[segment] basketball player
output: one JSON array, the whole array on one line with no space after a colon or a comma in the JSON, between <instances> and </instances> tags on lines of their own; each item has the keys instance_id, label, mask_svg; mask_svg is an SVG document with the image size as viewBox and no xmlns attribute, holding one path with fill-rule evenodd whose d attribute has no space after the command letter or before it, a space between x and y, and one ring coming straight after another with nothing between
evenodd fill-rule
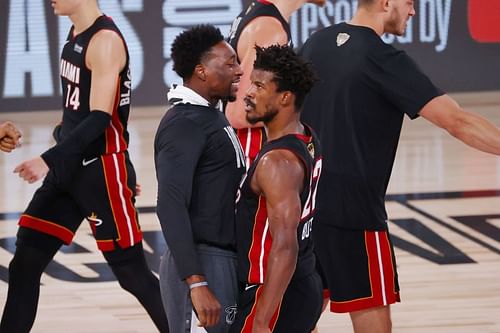
<instances>
[{"instance_id":1,"label":"basketball player","mask_svg":"<svg viewBox=\"0 0 500 333\"><path fill-rule=\"evenodd\" d=\"M321 171L320 147L311 129L300 122L300 110L305 96L316 80L309 66L300 59L289 46L274 45L267 48L256 47L256 58L251 77L251 85L245 98L247 121L252 124L263 122L267 133L267 140L248 171L240 187L236 221L240 281L246 285L239 299L237 318L230 332L297 332L306 333L312 330L321 313L322 301L322 284L315 267L311 230L313 220L316 187Z\"/></svg>"},{"instance_id":2,"label":"basketball player","mask_svg":"<svg viewBox=\"0 0 500 333\"><path fill-rule=\"evenodd\" d=\"M306 99L302 119L318 130L324 153L324 169L318 192L318 211L314 231L316 251L328 279L332 312L349 312L356 332L391 332L390 304L400 301L398 281L394 253L389 234L384 200L398 143L404 115L413 119L421 116L472 147L494 154L500 154L500 131L496 126L480 116L464 111L456 102L434 85L407 54L383 42L380 37L384 32L403 36L408 21L415 13L413 1L403 0L359 0L358 9L351 22L325 28L312 35L303 47L302 54L311 62L321 78Z\"/></svg>"},{"instance_id":3,"label":"basketball player","mask_svg":"<svg viewBox=\"0 0 500 333\"><path fill-rule=\"evenodd\" d=\"M266 133L262 123L250 124L246 119L245 104L244 100L245 94L250 85L250 76L256 56L254 45L264 47L277 44L293 46L289 21L292 14L307 3L323 6L327 0L252 0L249 5L233 22L228 41L236 51L243 70L243 74L238 92L236 101L227 105L225 109L226 116L231 124L236 130L245 154L247 168L251 165L266 139ZM326 295L324 307L326 307L328 299ZM317 261L319 271L321 270ZM326 286L326 281L322 283Z\"/></svg>"},{"instance_id":4,"label":"basketball player","mask_svg":"<svg viewBox=\"0 0 500 333\"><path fill-rule=\"evenodd\" d=\"M216 27L209 25L199 25L183 32L176 37L172 45L173 68L183 80L183 84L173 87L168 94L170 108L161 121L155 137L155 162L158 184L158 195L157 212L168 247L160 263L160 282L163 300L169 321L171 333L197 332L197 326L205 327L208 333L226 333L234 320L238 287L236 267L237 262L234 218L236 191L245 169L243 152L235 134L219 107L222 101L234 101L242 73L234 51Z\"/></svg>"},{"instance_id":5,"label":"basketball player","mask_svg":"<svg viewBox=\"0 0 500 333\"><path fill-rule=\"evenodd\" d=\"M0 150L6 152L10 152L16 148L20 143L21 133L13 123L9 121L0 124Z\"/></svg>"},{"instance_id":6,"label":"basketball player","mask_svg":"<svg viewBox=\"0 0 500 333\"><path fill-rule=\"evenodd\" d=\"M9 290L0 328L1 332L29 332L33 324L37 308L41 275L62 244L70 244L77 229L85 217L89 222L98 246L122 287L134 295L144 307L153 320L160 332L168 332L167 319L162 305L158 280L149 269L146 263L142 246L142 236L134 204L135 172L127 153L128 139L127 124L130 102L130 89L129 58L126 45L122 35L111 19L100 12L96 0L53 0L52 5L55 14L68 16L73 24L62 53L60 65L64 108L62 126L60 130L60 142L40 156L22 163L14 169L26 181L33 183L46 176L41 187L36 191L28 207L20 218L15 253L9 267Z\"/></svg>"},{"instance_id":7,"label":"basketball player","mask_svg":"<svg viewBox=\"0 0 500 333\"><path fill-rule=\"evenodd\" d=\"M227 105L225 112L230 124L237 129L237 134L244 149L248 168L265 141L265 134L262 123L249 124L245 117L245 105L243 99L250 84L250 76L255 58L255 44L264 47L275 44L284 45L292 45L289 21L292 14L306 3L311 3L323 6L327 0L254 0L249 5L233 22L228 40L232 47L236 50L243 72L236 101Z\"/></svg>"}]
</instances>

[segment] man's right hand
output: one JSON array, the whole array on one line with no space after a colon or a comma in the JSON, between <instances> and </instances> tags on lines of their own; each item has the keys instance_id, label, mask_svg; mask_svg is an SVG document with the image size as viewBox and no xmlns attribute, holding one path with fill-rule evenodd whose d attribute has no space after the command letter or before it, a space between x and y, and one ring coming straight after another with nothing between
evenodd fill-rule
<instances>
[{"instance_id":1,"label":"man's right hand","mask_svg":"<svg viewBox=\"0 0 500 333\"><path fill-rule=\"evenodd\" d=\"M191 300L198 317L200 327L209 327L214 326L218 323L221 313L221 306L219 302L208 286L200 286L194 288L190 290Z\"/></svg>"},{"instance_id":2,"label":"man's right hand","mask_svg":"<svg viewBox=\"0 0 500 333\"><path fill-rule=\"evenodd\" d=\"M20 143L20 139L22 135L21 133L13 123L9 122L4 123L0 124L0 150L6 152L10 152L17 147Z\"/></svg>"}]
</instances>

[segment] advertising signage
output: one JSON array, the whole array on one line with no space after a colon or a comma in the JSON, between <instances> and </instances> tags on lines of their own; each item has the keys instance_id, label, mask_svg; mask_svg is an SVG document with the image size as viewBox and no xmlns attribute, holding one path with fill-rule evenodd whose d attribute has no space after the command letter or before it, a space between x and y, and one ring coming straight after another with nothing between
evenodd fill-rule
<instances>
[{"instance_id":1,"label":"advertising signage","mask_svg":"<svg viewBox=\"0 0 500 333\"><path fill-rule=\"evenodd\" d=\"M417 15L410 20L405 35L398 37L387 35L383 37L385 41L408 52L439 87L448 92L500 90L500 0L415 0ZM248 0L169 0L161 1L129 0L100 0L99 4L103 12L112 17L123 33L127 41L131 58L132 102L133 106L165 104L168 87L179 80L172 70L170 55L171 44L176 35L184 29L197 24L204 23L217 25L226 36L233 20L247 4ZM69 18L54 16L49 0L1 0L0 5L0 112L57 109L61 104L59 70L59 55L70 27ZM323 27L350 20L357 6L357 0L329 0L325 7L306 5L291 17L292 33L295 47L299 48L311 34Z\"/></svg>"}]
</instances>

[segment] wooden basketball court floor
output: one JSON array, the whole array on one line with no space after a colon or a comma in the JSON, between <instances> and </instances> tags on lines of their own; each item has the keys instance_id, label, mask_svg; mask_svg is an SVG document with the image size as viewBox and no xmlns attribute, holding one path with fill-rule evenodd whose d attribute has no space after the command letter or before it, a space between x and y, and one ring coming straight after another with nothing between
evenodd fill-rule
<instances>
[{"instance_id":1,"label":"wooden basketball court floor","mask_svg":"<svg viewBox=\"0 0 500 333\"><path fill-rule=\"evenodd\" d=\"M500 158L473 150L422 119L412 121L406 119L388 192L387 207L396 250L402 302L392 307L394 332L451 332L455 333L478 332L500 333ZM119 288L96 247L87 224L83 223L72 245L59 252L43 276L38 314L32 332L155 332L154 327L136 300ZM0 308L2 310L7 291L7 266L13 254L17 219L40 183L29 185L21 181L12 171L18 163L41 153L53 143L50 134L53 126L61 117L60 111L15 113L1 112L0 120L14 120L24 131L24 145L12 154L0 154ZM153 137L165 107L133 107L129 124L131 136L130 151L143 192L137 200L142 228L145 232L145 246L150 266L156 271L164 242L154 210L156 190L153 156ZM454 95L466 109L480 113L500 126L500 92L491 92ZM349 316L324 312L319 323L320 332L352 332Z\"/></svg>"}]
</instances>

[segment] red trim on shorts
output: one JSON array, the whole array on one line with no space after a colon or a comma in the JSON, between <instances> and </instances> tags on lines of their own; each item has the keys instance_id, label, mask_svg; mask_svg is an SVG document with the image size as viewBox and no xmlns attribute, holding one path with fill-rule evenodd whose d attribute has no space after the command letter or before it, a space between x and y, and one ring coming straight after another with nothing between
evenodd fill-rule
<instances>
[{"instance_id":1,"label":"red trim on shorts","mask_svg":"<svg viewBox=\"0 0 500 333\"><path fill-rule=\"evenodd\" d=\"M387 232L373 231L365 231L365 243L368 260L368 269L371 288L371 295L364 298L360 298L348 301L339 302L331 301L330 306L331 311L340 313L351 312L377 307L389 305L400 301L399 291L397 292L394 280L395 278L395 270L393 265L391 248ZM377 243L377 234L378 236L378 246Z\"/></svg>"},{"instance_id":2,"label":"red trim on shorts","mask_svg":"<svg viewBox=\"0 0 500 333\"><path fill-rule=\"evenodd\" d=\"M243 326L240 333L250 333L252 332L256 311L256 306L260 298L263 291L263 284L257 287L255 295L254 304L253 302L252 308L250 312L246 318ZM282 301L281 299L280 302L271 319L269 323L269 327L271 331L273 331L278 320L280 309L281 309Z\"/></svg>"},{"instance_id":3,"label":"red trim on shorts","mask_svg":"<svg viewBox=\"0 0 500 333\"><path fill-rule=\"evenodd\" d=\"M330 297L330 290L328 289L323 289L322 293L323 295L323 299L329 299Z\"/></svg>"},{"instance_id":4,"label":"red trim on shorts","mask_svg":"<svg viewBox=\"0 0 500 333\"><path fill-rule=\"evenodd\" d=\"M113 251L115 248L114 240L96 240L97 246L100 251L104 252Z\"/></svg>"},{"instance_id":5,"label":"red trim on shorts","mask_svg":"<svg viewBox=\"0 0 500 333\"><path fill-rule=\"evenodd\" d=\"M32 229L55 237L63 241L67 245L71 244L72 240L74 236L74 233L68 229L55 223L42 219L31 216L26 214L22 214L18 223L18 225L24 227Z\"/></svg>"},{"instance_id":6,"label":"red trim on shorts","mask_svg":"<svg viewBox=\"0 0 500 333\"><path fill-rule=\"evenodd\" d=\"M108 195L118 236L117 242L121 248L127 248L136 244L142 240L142 233L138 224L136 211L132 200L133 196L132 190L128 187L127 182L128 174L127 176L126 162L124 153L105 155L101 156Z\"/></svg>"}]
</instances>

